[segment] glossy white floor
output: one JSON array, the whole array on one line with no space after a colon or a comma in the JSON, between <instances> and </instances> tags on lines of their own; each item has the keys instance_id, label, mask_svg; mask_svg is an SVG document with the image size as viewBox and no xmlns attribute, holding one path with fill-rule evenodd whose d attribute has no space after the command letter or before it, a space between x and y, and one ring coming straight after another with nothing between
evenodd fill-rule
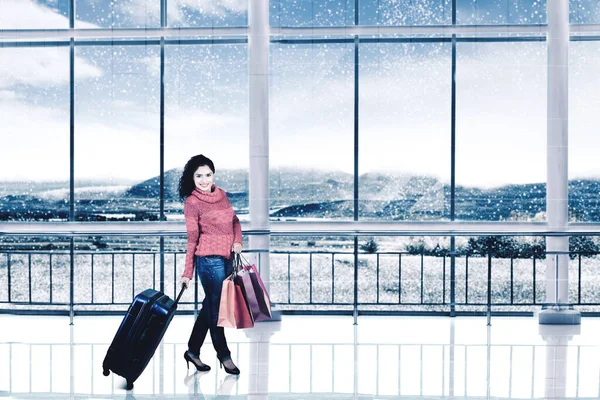
<instances>
[{"instance_id":1,"label":"glossy white floor","mask_svg":"<svg viewBox=\"0 0 600 400\"><path fill-rule=\"evenodd\" d=\"M600 394L600 319L584 318L580 327L539 326L536 318L493 318L491 327L487 328L485 317L390 317L360 316L356 327L351 316L283 316L281 322L259 323L254 329L241 331L228 329L226 333L235 360L242 372L239 377L227 375L217 365L212 345L208 342L202 350L202 359L213 367L210 372L200 373L188 372L182 357L193 322L193 316L176 316L159 349L131 392L124 390L124 379L112 374L107 378L102 375L102 361L108 346L120 322L120 317L76 317L72 327L67 317L0 316L0 397L17 398L109 398L288 399L478 398L598 398Z\"/></svg>"}]
</instances>

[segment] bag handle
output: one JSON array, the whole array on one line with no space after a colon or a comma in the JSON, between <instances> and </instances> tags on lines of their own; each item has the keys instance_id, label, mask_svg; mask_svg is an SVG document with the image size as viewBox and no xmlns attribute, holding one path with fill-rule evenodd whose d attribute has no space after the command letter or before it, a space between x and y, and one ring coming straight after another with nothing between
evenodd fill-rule
<instances>
[{"instance_id":1,"label":"bag handle","mask_svg":"<svg viewBox=\"0 0 600 400\"><path fill-rule=\"evenodd\" d=\"M249 261L240 253L241 254L237 254L237 255L239 259L239 265L241 265L243 267L248 267L251 265Z\"/></svg>"},{"instance_id":2,"label":"bag handle","mask_svg":"<svg viewBox=\"0 0 600 400\"><path fill-rule=\"evenodd\" d=\"M182 284L181 287L181 289L179 293L175 302L175 305L179 305L178 304L186 288L185 284Z\"/></svg>"}]
</instances>

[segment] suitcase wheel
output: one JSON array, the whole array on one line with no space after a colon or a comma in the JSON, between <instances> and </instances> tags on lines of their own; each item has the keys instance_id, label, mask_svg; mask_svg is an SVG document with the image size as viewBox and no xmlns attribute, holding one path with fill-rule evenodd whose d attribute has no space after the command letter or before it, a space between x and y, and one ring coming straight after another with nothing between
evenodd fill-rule
<instances>
[{"instance_id":1,"label":"suitcase wheel","mask_svg":"<svg viewBox=\"0 0 600 400\"><path fill-rule=\"evenodd\" d=\"M132 390L133 388L133 383L129 381L127 381L126 386L126 390Z\"/></svg>"},{"instance_id":2,"label":"suitcase wheel","mask_svg":"<svg viewBox=\"0 0 600 400\"><path fill-rule=\"evenodd\" d=\"M110 370L105 368L104 370L103 368L103 375L105 376L109 376L110 372Z\"/></svg>"}]
</instances>

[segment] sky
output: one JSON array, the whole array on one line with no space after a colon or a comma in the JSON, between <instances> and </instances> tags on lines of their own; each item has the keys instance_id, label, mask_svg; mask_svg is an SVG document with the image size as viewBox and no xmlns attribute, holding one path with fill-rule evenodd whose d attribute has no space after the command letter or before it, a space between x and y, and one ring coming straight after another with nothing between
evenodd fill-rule
<instances>
[{"instance_id":1,"label":"sky","mask_svg":"<svg viewBox=\"0 0 600 400\"><path fill-rule=\"evenodd\" d=\"M456 178L459 185L489 187L512 183L544 182L546 175L546 43L458 43L457 66ZM359 172L394 171L436 177L447 183L450 178L450 115L451 49L449 43L376 44L361 44L359 90ZM144 180L159 174L159 46L113 46L76 47L75 71L76 179L100 179L109 181ZM353 44L303 45L272 44L270 62L270 165L353 171L354 127L353 104ZM175 45L166 47L165 104L165 169L181 168L188 158L201 152L212 158L220 169L248 168L248 101L247 50L245 45L183 46ZM0 133L4 147L11 150L0 159L0 180L69 180L69 104L68 47L0 48ZM600 177L600 165L596 162L600 140L597 107L600 100L600 42L571 42L569 79L570 177ZM77 0L78 28L109 26L154 26L157 13L152 0L119 1L113 8L105 1ZM0 29L59 28L68 26L65 0L0 0ZM189 24L237 25L245 23L247 2L240 0L169 0L168 16L173 26ZM474 7L469 1L460 7L477 23L483 18L502 21L501 12L506 9L510 18L530 19L540 5L515 15L513 3L495 1ZM321 17L336 2L326 1L298 11L300 21L347 21L348 9ZM294 11L292 5L271 2L275 22L285 25ZM447 10L444 5L420 22L445 21ZM365 18L373 18L373 3L361 2ZM388 2L387 16L393 8L407 1Z\"/></svg>"}]
</instances>

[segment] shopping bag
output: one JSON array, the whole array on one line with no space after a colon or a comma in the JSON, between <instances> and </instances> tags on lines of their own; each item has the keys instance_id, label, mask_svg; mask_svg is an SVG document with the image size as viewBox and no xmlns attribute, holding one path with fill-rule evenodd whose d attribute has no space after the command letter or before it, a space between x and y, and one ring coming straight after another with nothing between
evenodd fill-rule
<instances>
[{"instance_id":1,"label":"shopping bag","mask_svg":"<svg viewBox=\"0 0 600 400\"><path fill-rule=\"evenodd\" d=\"M217 326L223 327L236 328L235 317L235 285L233 281L228 278L223 281L220 301L219 312Z\"/></svg>"},{"instance_id":2,"label":"shopping bag","mask_svg":"<svg viewBox=\"0 0 600 400\"><path fill-rule=\"evenodd\" d=\"M255 322L267 320L272 318L270 298L259 275L255 265L251 265L242 255L236 255L234 260L235 270L239 271L236 278L243 290L251 313Z\"/></svg>"},{"instance_id":3,"label":"shopping bag","mask_svg":"<svg viewBox=\"0 0 600 400\"><path fill-rule=\"evenodd\" d=\"M243 270L249 271L255 274L256 278L256 279L262 290L266 298L266 301L270 310L271 306L271 303L269 295L261 278L255 265L247 263L243 268L245 269Z\"/></svg>"},{"instance_id":4,"label":"shopping bag","mask_svg":"<svg viewBox=\"0 0 600 400\"><path fill-rule=\"evenodd\" d=\"M237 329L250 328L254 327L254 321L250 312L247 302L241 289L239 285L235 285L235 313L236 327Z\"/></svg>"},{"instance_id":5,"label":"shopping bag","mask_svg":"<svg viewBox=\"0 0 600 400\"><path fill-rule=\"evenodd\" d=\"M254 326L254 322L251 315L245 298L242 290L239 285L235 283L236 272L235 272L224 280L222 288L217 326L241 329L244 328L249 328Z\"/></svg>"},{"instance_id":6,"label":"shopping bag","mask_svg":"<svg viewBox=\"0 0 600 400\"><path fill-rule=\"evenodd\" d=\"M244 270L237 275L237 279L239 283L239 286L243 291L248 304L248 307L255 322L263 321L271 319L272 315L271 314L270 303L258 281L258 275L252 271Z\"/></svg>"}]
</instances>

